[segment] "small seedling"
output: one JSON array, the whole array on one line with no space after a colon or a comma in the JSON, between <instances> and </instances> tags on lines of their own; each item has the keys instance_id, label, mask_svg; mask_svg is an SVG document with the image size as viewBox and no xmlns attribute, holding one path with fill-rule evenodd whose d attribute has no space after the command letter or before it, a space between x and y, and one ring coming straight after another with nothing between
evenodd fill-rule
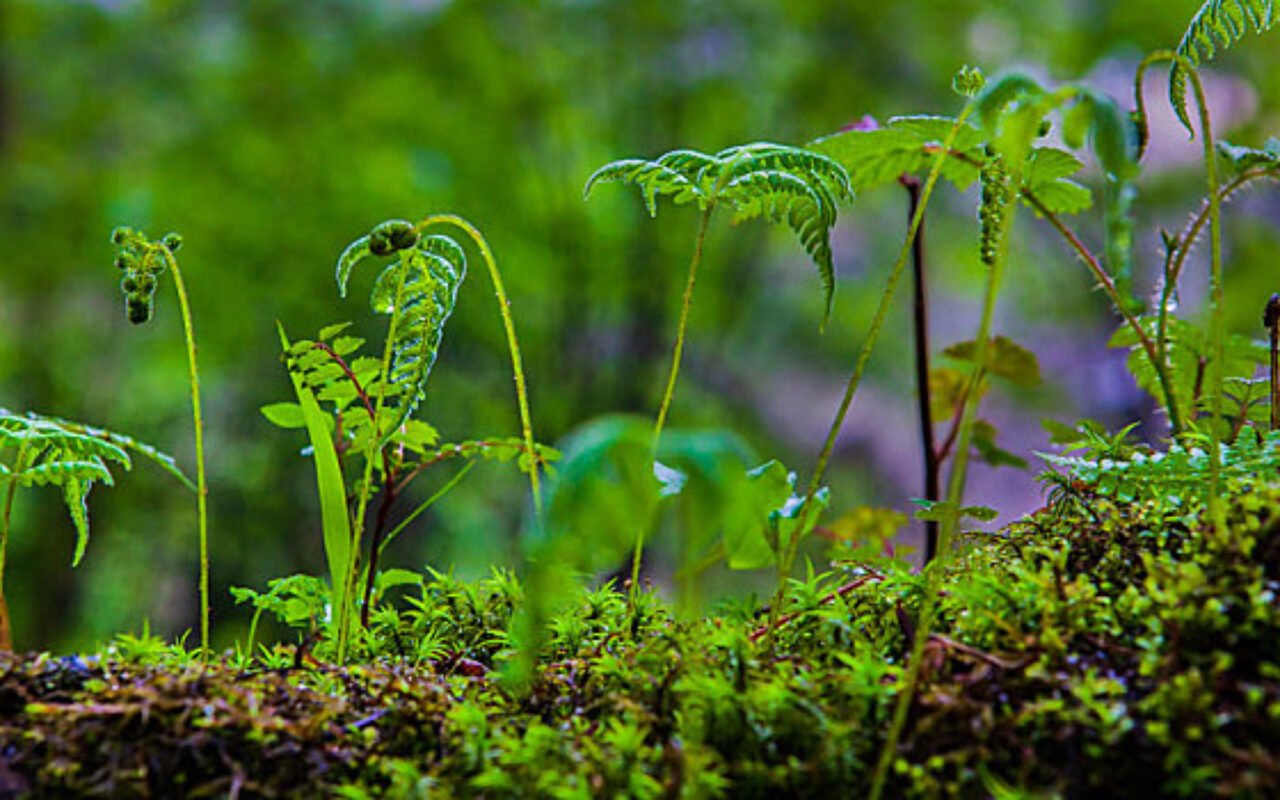
<instances>
[{"instance_id":1,"label":"small seedling","mask_svg":"<svg viewBox=\"0 0 1280 800\"><path fill-rule=\"evenodd\" d=\"M340 294L345 296L352 269L366 257L392 258L375 280L369 302L374 311L389 316L387 338L380 358L359 355L364 340L346 334L347 323L324 327L315 340L289 341L281 328L280 335L298 403L270 405L262 410L271 421L286 428L307 428L315 459L331 585L332 633L338 662L345 660L357 607L361 626L369 626L379 559L387 544L442 494L421 505L394 529L390 529L391 510L410 483L432 466L451 459L515 459L530 476L536 508L540 508L537 473L556 453L533 441L513 327L502 303L512 346L525 437L441 444L433 427L412 417L426 395L427 382L467 269L464 250L449 236L423 234L425 226L451 218L431 218L417 225L399 219L383 222L351 244L339 258L336 276ZM349 491L341 463L351 453L363 457L361 476ZM378 497L368 558L361 560L366 511ZM496 269L486 243L472 227L461 221L476 241L495 275ZM363 602L357 606L356 597L363 573ZM332 404L332 414L321 411L321 402Z\"/></svg>"},{"instance_id":2,"label":"small seedling","mask_svg":"<svg viewBox=\"0 0 1280 800\"><path fill-rule=\"evenodd\" d=\"M172 273L181 313L188 360L190 394L193 419L196 467L199 562L200 644L202 651L208 654L210 633L209 562L207 519L207 488L204 450L203 429L194 327L184 280L175 254L182 244L181 235L171 232L157 240L152 240L139 231L121 226L112 231L111 240L119 249L114 263L123 274L121 288L125 296L126 316L134 324L143 324L153 318L155 297L160 278L166 270Z\"/></svg>"},{"instance_id":3,"label":"small seedling","mask_svg":"<svg viewBox=\"0 0 1280 800\"><path fill-rule=\"evenodd\" d=\"M818 270L825 297L824 324L830 314L835 286L835 272L829 237L836 220L839 201L852 199L852 189L845 169L829 157L797 147L767 143L755 143L727 149L713 155L685 149L672 151L654 160L629 159L612 162L598 169L586 183L583 196L588 198L595 184L617 180L638 186L649 214L656 217L656 197L668 195L675 204L696 203L701 213L693 254L687 273L668 376L654 424L652 450L656 454L675 391L698 271L713 211L722 203L733 207L735 222L760 217L787 224L796 234ZM645 531L641 531L636 536L631 573L632 592L637 591Z\"/></svg>"}]
</instances>

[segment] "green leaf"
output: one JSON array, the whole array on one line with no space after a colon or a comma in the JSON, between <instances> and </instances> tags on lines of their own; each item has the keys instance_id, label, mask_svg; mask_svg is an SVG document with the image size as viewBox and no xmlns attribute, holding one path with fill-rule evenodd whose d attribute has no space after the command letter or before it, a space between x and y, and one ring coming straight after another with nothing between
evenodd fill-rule
<instances>
[{"instance_id":1,"label":"green leaf","mask_svg":"<svg viewBox=\"0 0 1280 800\"><path fill-rule=\"evenodd\" d=\"M91 485L91 480L68 480L63 483L63 493L65 502L76 530L77 538L72 563L73 568L79 565L85 553L89 537L89 530L87 504L87 495Z\"/></svg>"},{"instance_id":2,"label":"green leaf","mask_svg":"<svg viewBox=\"0 0 1280 800\"><path fill-rule=\"evenodd\" d=\"M994 425L985 420L976 420L971 439L972 445L983 461L993 467L1008 466L1023 469L1027 468L1028 464L1026 460L1015 454L1001 448L995 443L998 433Z\"/></svg>"},{"instance_id":3,"label":"green leaf","mask_svg":"<svg viewBox=\"0 0 1280 800\"><path fill-rule=\"evenodd\" d=\"M530 537L529 545L536 547L550 546L572 568L589 571L616 565L634 543L636 536L649 529L660 502L659 483L654 473L651 421L637 417L625 416L607 416L581 426L567 437L562 447L564 455L553 479L548 482L545 529L549 542Z\"/></svg>"},{"instance_id":4,"label":"green leaf","mask_svg":"<svg viewBox=\"0 0 1280 800\"><path fill-rule=\"evenodd\" d=\"M928 172L933 165L935 150L945 141L955 120L945 117L915 116L891 118L883 128L845 131L821 138L807 145L811 149L829 156L846 168L852 190L860 191L895 182L903 175ZM962 190L977 180L979 168L958 158L944 160L942 176ZM981 134L970 124L960 126L952 150L975 160L980 160Z\"/></svg>"},{"instance_id":5,"label":"green leaf","mask_svg":"<svg viewBox=\"0 0 1280 800\"><path fill-rule=\"evenodd\" d=\"M261 406L260 411L267 420L278 427L289 429L303 428L306 424L304 413L298 403L280 402Z\"/></svg>"},{"instance_id":6,"label":"green leaf","mask_svg":"<svg viewBox=\"0 0 1280 800\"><path fill-rule=\"evenodd\" d=\"M1035 148L1032 152L1024 178L1024 187L1030 192L1051 212L1058 214L1075 214L1089 209L1093 203L1092 193L1085 187L1066 178L1081 169L1083 165L1074 155L1055 148Z\"/></svg>"},{"instance_id":7,"label":"green leaf","mask_svg":"<svg viewBox=\"0 0 1280 800\"><path fill-rule=\"evenodd\" d=\"M335 623L350 613L347 579L352 566L351 533L346 501L346 491L338 458L329 429L326 416L311 391L293 370L289 373L312 447L321 511L324 547L331 581L332 613ZM289 352L290 344L282 325L277 324L281 345L285 352Z\"/></svg>"},{"instance_id":8,"label":"green leaf","mask_svg":"<svg viewBox=\"0 0 1280 800\"><path fill-rule=\"evenodd\" d=\"M998 512L994 509L985 506L975 505L959 505L946 501L935 502L921 499L915 499L911 501L920 507L915 516L917 520L926 521L936 521L943 525L953 525L966 517L983 522L992 521L998 517Z\"/></svg>"},{"instance_id":9,"label":"green leaf","mask_svg":"<svg viewBox=\"0 0 1280 800\"><path fill-rule=\"evenodd\" d=\"M996 336L991 341L986 364L987 371L1020 387L1029 388L1037 386L1042 382L1037 359L1033 353L1004 336ZM973 341L966 341L947 348L943 354L948 357L965 362L974 363L976 349Z\"/></svg>"}]
</instances>

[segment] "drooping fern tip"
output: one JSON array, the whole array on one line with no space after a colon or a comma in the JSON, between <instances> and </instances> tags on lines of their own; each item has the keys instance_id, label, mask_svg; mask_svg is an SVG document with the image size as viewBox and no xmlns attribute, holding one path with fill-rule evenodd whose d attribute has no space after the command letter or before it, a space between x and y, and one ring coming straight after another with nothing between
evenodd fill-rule
<instances>
[{"instance_id":1,"label":"drooping fern tip","mask_svg":"<svg viewBox=\"0 0 1280 800\"><path fill-rule=\"evenodd\" d=\"M1213 59L1220 50L1226 50L1245 37L1251 27L1257 35L1266 32L1276 24L1278 18L1273 0L1207 0L1193 17L1176 49L1176 54L1195 68ZM1187 70L1180 61L1175 61L1170 70L1169 96L1172 107L1188 132L1194 135L1187 107Z\"/></svg>"},{"instance_id":2,"label":"drooping fern tip","mask_svg":"<svg viewBox=\"0 0 1280 800\"><path fill-rule=\"evenodd\" d=\"M119 249L113 264L124 273L121 283L121 289L125 298L126 317L133 324L147 323L153 316L155 295L158 285L158 277L167 270L166 256L171 256L182 246L182 238L179 234L170 232L154 242L141 232L126 226L119 226L112 231L111 240Z\"/></svg>"}]
</instances>

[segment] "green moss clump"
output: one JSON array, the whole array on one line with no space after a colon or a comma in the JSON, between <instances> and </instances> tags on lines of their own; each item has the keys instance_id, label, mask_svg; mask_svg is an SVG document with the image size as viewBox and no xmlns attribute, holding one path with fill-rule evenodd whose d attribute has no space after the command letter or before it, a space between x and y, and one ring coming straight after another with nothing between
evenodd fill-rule
<instances>
[{"instance_id":1,"label":"green moss clump","mask_svg":"<svg viewBox=\"0 0 1280 800\"><path fill-rule=\"evenodd\" d=\"M865 791L896 695L924 579L884 565L841 564L790 587L772 651L764 649L762 609L726 609L699 619L681 619L650 594L633 609L610 587L583 591L555 616L530 689L509 693L498 675L512 652L509 630L523 591L503 572L473 583L438 574L421 579L411 600L383 601L358 649L366 663L341 669L317 662L305 647L277 646L260 657L197 666L178 649L132 638L90 659L0 655L0 747L6 755L5 789L41 798L92 793L144 797L234 793L246 796L434 797L856 797ZM1054 796L1276 796L1280 784L1280 489L1248 481L1233 485L1226 530L1216 534L1200 507L1115 499L1082 482L1050 506L994 535L974 535L945 578L939 620L889 786L892 797L980 797L1010 788Z\"/></svg>"}]
</instances>

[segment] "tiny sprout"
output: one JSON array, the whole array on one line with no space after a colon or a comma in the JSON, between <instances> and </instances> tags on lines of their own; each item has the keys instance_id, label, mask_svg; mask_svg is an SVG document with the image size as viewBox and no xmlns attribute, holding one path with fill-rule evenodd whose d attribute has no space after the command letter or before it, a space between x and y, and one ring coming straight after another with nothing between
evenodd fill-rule
<instances>
[{"instance_id":1,"label":"tiny sprout","mask_svg":"<svg viewBox=\"0 0 1280 800\"><path fill-rule=\"evenodd\" d=\"M980 68L965 64L955 75L952 82L953 90L958 94L965 97L975 97L985 85L986 81L985 75Z\"/></svg>"},{"instance_id":2,"label":"tiny sprout","mask_svg":"<svg viewBox=\"0 0 1280 800\"><path fill-rule=\"evenodd\" d=\"M404 220L389 220L375 226L369 236L369 247L372 254L378 256L385 256L401 250L409 249L417 243L419 235L412 223Z\"/></svg>"}]
</instances>

